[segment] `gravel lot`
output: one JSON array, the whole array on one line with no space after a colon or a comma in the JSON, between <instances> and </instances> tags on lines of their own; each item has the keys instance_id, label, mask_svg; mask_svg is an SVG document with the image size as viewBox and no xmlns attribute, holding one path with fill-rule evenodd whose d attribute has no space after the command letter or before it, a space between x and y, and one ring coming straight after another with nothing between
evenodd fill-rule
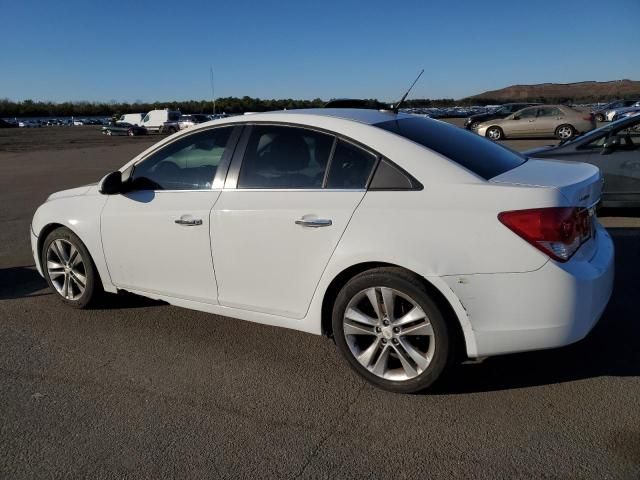
<instances>
[{"instance_id":1,"label":"gravel lot","mask_svg":"<svg viewBox=\"0 0 640 480\"><path fill-rule=\"evenodd\" d=\"M640 316L633 302L640 297L640 219L609 212L603 220L616 240L617 274L614 296L600 323L584 341L562 349L500 357L458 367L438 391L423 395L403 396L382 392L361 381L343 362L329 339L181 309L129 295L114 296L100 308L82 312L63 307L34 270L27 231L34 209L53 191L93 182L159 139L155 137L104 137L91 127L0 130L0 434L0 479L56 478L392 478L640 478ZM553 141L510 141L512 148L523 149Z\"/></svg>"}]
</instances>

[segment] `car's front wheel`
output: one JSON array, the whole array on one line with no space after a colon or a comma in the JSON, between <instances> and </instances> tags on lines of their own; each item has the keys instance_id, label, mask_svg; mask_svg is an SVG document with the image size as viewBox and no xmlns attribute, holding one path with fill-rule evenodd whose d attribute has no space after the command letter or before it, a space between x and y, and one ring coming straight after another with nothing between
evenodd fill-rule
<instances>
[{"instance_id":1,"label":"car's front wheel","mask_svg":"<svg viewBox=\"0 0 640 480\"><path fill-rule=\"evenodd\" d=\"M500 140L504 137L504 134L501 128L497 127L493 126L495 127L490 127L486 132L486 136L490 139L495 141Z\"/></svg>"},{"instance_id":2,"label":"car's front wheel","mask_svg":"<svg viewBox=\"0 0 640 480\"><path fill-rule=\"evenodd\" d=\"M47 236L43 244L41 255L42 270L49 285L65 303L77 308L85 308L97 299L103 291L97 271L89 253L80 239L67 228L62 227L54 230Z\"/></svg>"},{"instance_id":3,"label":"car's front wheel","mask_svg":"<svg viewBox=\"0 0 640 480\"><path fill-rule=\"evenodd\" d=\"M599 113L595 115L595 120L598 122L603 122L605 121L605 117L604 114L600 113Z\"/></svg>"},{"instance_id":4,"label":"car's front wheel","mask_svg":"<svg viewBox=\"0 0 640 480\"><path fill-rule=\"evenodd\" d=\"M451 337L449 329L441 312L417 277L399 268L380 268L367 271L352 278L341 290L334 305L332 321L334 337L338 348L353 369L370 382L384 389L401 393L412 393L426 389L438 379L452 359Z\"/></svg>"}]
</instances>

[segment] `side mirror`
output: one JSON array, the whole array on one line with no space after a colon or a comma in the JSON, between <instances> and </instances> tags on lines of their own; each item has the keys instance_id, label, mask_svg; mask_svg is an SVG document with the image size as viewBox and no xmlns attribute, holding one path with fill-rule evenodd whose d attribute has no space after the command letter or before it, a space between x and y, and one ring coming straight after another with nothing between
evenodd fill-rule
<instances>
[{"instance_id":1,"label":"side mirror","mask_svg":"<svg viewBox=\"0 0 640 480\"><path fill-rule=\"evenodd\" d=\"M122 175L120 171L115 171L107 175L100 181L99 186L99 193L106 195L112 195L121 193L123 189Z\"/></svg>"},{"instance_id":2,"label":"side mirror","mask_svg":"<svg viewBox=\"0 0 640 480\"><path fill-rule=\"evenodd\" d=\"M601 153L602 155L606 155L610 154L614 151L621 146L622 141L620 137L615 135L606 139L604 142Z\"/></svg>"}]
</instances>

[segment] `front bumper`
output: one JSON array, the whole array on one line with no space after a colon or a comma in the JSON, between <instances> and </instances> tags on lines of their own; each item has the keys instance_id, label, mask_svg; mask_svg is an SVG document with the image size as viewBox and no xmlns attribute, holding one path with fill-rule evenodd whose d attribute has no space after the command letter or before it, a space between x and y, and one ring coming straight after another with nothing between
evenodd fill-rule
<instances>
[{"instance_id":1,"label":"front bumper","mask_svg":"<svg viewBox=\"0 0 640 480\"><path fill-rule=\"evenodd\" d=\"M487 126L481 126L478 128L470 130L481 136L485 137L486 135Z\"/></svg>"},{"instance_id":2,"label":"front bumper","mask_svg":"<svg viewBox=\"0 0 640 480\"><path fill-rule=\"evenodd\" d=\"M44 277L38 251L38 238L34 232L31 224L30 227L30 235L32 255L33 255L35 265L40 275Z\"/></svg>"},{"instance_id":3,"label":"front bumper","mask_svg":"<svg viewBox=\"0 0 640 480\"><path fill-rule=\"evenodd\" d=\"M582 258L577 254L569 261L565 263L550 261L536 271L524 273L484 274L448 277L444 278L466 309L475 337L478 357L558 347L573 343L585 337L600 318L611 296L614 278L614 246L611 238L602 226L596 225L596 247L590 259Z\"/></svg>"}]
</instances>

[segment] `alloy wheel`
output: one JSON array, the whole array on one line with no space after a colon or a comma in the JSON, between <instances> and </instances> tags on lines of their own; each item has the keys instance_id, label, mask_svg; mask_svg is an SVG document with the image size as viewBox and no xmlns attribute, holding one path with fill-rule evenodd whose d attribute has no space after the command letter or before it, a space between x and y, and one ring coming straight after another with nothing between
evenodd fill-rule
<instances>
[{"instance_id":1,"label":"alloy wheel","mask_svg":"<svg viewBox=\"0 0 640 480\"><path fill-rule=\"evenodd\" d=\"M497 128L490 128L487 133L487 136L492 140L499 140L501 137L501 133L499 129Z\"/></svg>"},{"instance_id":2,"label":"alloy wheel","mask_svg":"<svg viewBox=\"0 0 640 480\"><path fill-rule=\"evenodd\" d=\"M48 275L56 291L64 298L68 300L78 300L83 294L87 284L87 275L84 261L79 250L70 242L64 239L56 239L49 245L46 255L46 266Z\"/></svg>"},{"instance_id":3,"label":"alloy wheel","mask_svg":"<svg viewBox=\"0 0 640 480\"><path fill-rule=\"evenodd\" d=\"M434 331L426 314L416 301L400 291L386 287L372 287L360 292L353 297L346 308L343 320L343 331L348 346L355 359L371 373L381 378L394 381L405 381L417 377L429 367L435 352L435 342Z\"/></svg>"},{"instance_id":4,"label":"alloy wheel","mask_svg":"<svg viewBox=\"0 0 640 480\"><path fill-rule=\"evenodd\" d=\"M558 133L557 133L559 138L564 140L569 139L573 136L573 130L571 126L562 126L558 129Z\"/></svg>"}]
</instances>

